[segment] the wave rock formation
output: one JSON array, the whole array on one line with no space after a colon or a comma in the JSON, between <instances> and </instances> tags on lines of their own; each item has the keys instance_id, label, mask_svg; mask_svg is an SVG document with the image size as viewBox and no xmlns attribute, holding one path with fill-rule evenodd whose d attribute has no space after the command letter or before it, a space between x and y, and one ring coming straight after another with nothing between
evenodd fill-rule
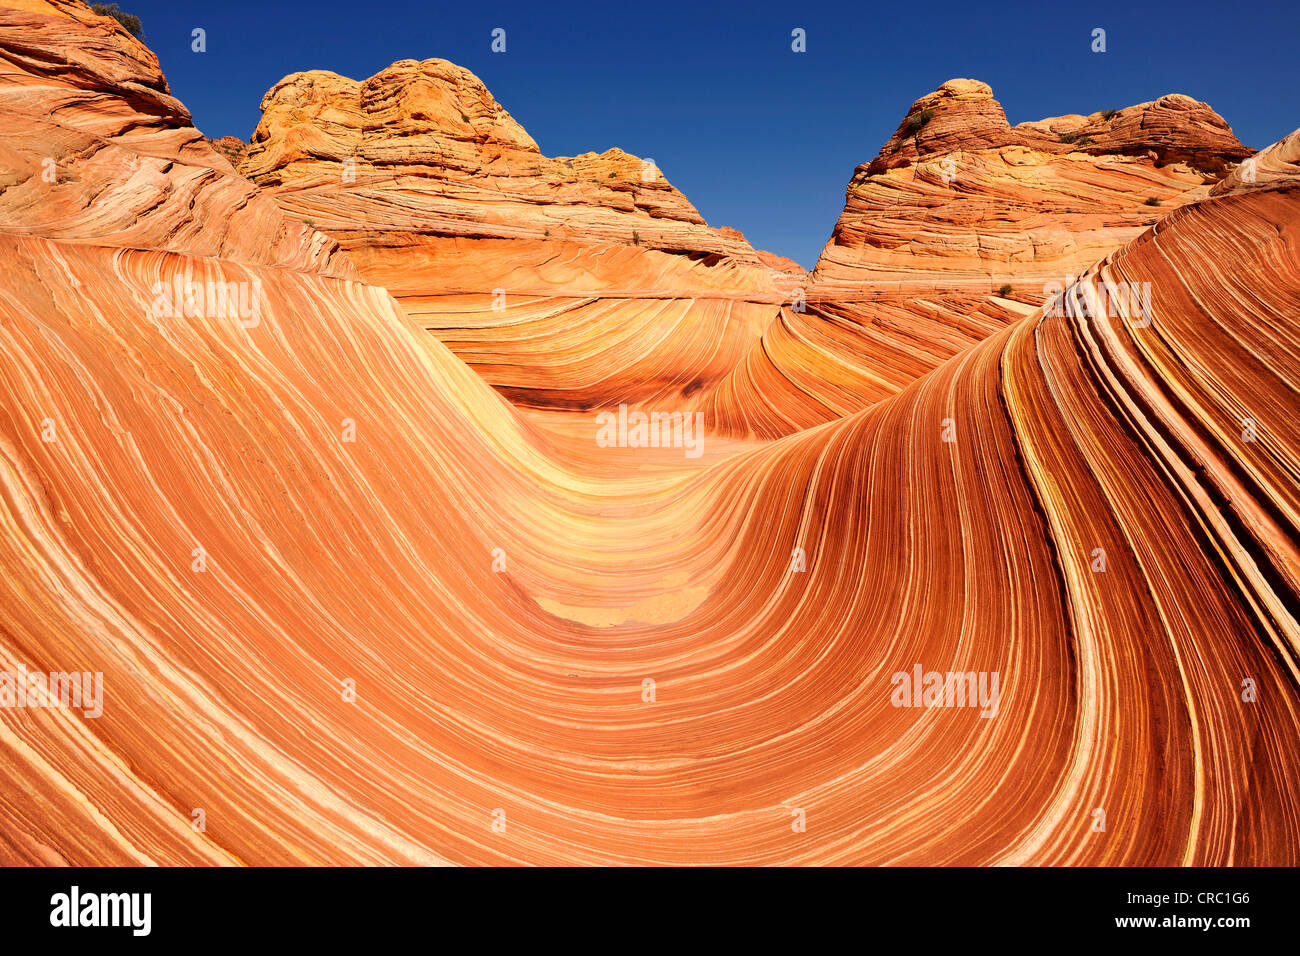
<instances>
[{"instance_id":1,"label":"the wave rock formation","mask_svg":"<svg viewBox=\"0 0 1300 956\"><path fill-rule=\"evenodd\" d=\"M144 45L73 0L25 0L0 6L0 671L102 673L102 715L71 707L0 707L0 862L28 864L1293 864L1300 859L1300 136L1251 157L1187 100L1168 98L1104 120L1076 117L1007 130L982 90L961 84L939 91L929 119L855 178L844 216L809 283L807 313L786 311L791 275L732 232L710 229L679 194L619 154L548 160L468 74L439 61L396 63L417 110L384 81L287 81L275 89L241 175L196 131ZM954 251L881 239L900 222L871 212L883 190L912 198L910 217L956 235L935 207L928 149L965 151L963 188L995 190L1024 177L1011 212L1065 181L1097 183L1071 239L1030 258ZM703 453L598 445L593 409L649 396L707 416ZM913 363L887 363L868 317L896 283L889 309L916 332ZM828 398L816 405L794 401L750 352L767 340L770 366L791 363ZM843 345L793 353L769 321L833 326ZM971 675L969 707L899 682L921 673ZM857 404L833 400L849 355L881 383ZM1191 110L1209 145L1190 148L1169 115ZM532 282L526 301L496 313L481 297ZM1069 270L1076 278L1046 302L1031 283ZM1146 221L1124 218L1149 192L1171 202ZM411 113L429 127L395 139L382 125ZM1059 135L1092 129L1093 150L1064 150ZM1155 129L1155 158L1127 145L1137 128ZM1000 280L1018 283L1010 307L988 298ZM184 291L235 289L223 307ZM341 184L336 167L359 155L356 181ZM482 202L484 162L500 207ZM478 204L481 221L459 218L458 203Z\"/></svg>"}]
</instances>

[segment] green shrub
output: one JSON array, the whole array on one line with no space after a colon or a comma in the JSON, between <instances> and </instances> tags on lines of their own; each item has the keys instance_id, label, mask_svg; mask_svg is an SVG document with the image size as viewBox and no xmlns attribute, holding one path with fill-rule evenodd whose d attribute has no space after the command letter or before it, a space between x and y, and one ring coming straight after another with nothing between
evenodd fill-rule
<instances>
[{"instance_id":1,"label":"green shrub","mask_svg":"<svg viewBox=\"0 0 1300 956\"><path fill-rule=\"evenodd\" d=\"M1005 297L1009 295L1012 291L1012 286L1009 284L1003 284L999 289L999 294Z\"/></svg>"},{"instance_id":2,"label":"green shrub","mask_svg":"<svg viewBox=\"0 0 1300 956\"><path fill-rule=\"evenodd\" d=\"M640 241L640 237L638 232L634 231L632 234L632 243L635 245L639 245Z\"/></svg>"},{"instance_id":3,"label":"green shrub","mask_svg":"<svg viewBox=\"0 0 1300 956\"><path fill-rule=\"evenodd\" d=\"M910 132L915 133L925 126L933 118L933 110L927 108L912 116L908 117L906 125Z\"/></svg>"},{"instance_id":4,"label":"green shrub","mask_svg":"<svg viewBox=\"0 0 1300 956\"><path fill-rule=\"evenodd\" d=\"M1150 206L1160 206L1161 204L1159 199L1155 197L1148 197L1145 201L1145 205Z\"/></svg>"},{"instance_id":5,"label":"green shrub","mask_svg":"<svg viewBox=\"0 0 1300 956\"><path fill-rule=\"evenodd\" d=\"M1070 133L1059 134L1059 142L1067 144L1073 144L1080 139L1080 134Z\"/></svg>"},{"instance_id":6,"label":"green shrub","mask_svg":"<svg viewBox=\"0 0 1300 956\"><path fill-rule=\"evenodd\" d=\"M1115 109L1108 109L1101 111L1101 119L1108 121L1112 119L1117 115L1119 111Z\"/></svg>"},{"instance_id":7,"label":"green shrub","mask_svg":"<svg viewBox=\"0 0 1300 956\"><path fill-rule=\"evenodd\" d=\"M116 2L108 4L100 3L88 4L93 13L102 16L109 16L113 18L134 36L141 39L143 35L142 24L138 16L122 11Z\"/></svg>"}]
</instances>

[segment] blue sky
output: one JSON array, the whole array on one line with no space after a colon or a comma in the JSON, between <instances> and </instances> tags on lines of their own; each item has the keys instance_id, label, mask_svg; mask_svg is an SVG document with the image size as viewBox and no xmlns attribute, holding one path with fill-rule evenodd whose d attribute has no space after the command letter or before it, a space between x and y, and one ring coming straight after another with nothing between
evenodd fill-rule
<instances>
[{"instance_id":1,"label":"blue sky","mask_svg":"<svg viewBox=\"0 0 1300 956\"><path fill-rule=\"evenodd\" d=\"M197 4L164 0L118 0L123 9L138 14L172 87L206 135L250 138L263 92L288 73L320 68L363 79L397 59L443 57L473 70L549 156L616 147L652 159L713 225L738 227L755 244L812 267L842 208L844 189L856 165L874 157L913 101L954 76L989 82L1012 122L1116 108L1179 91L1212 104L1247 145L1260 149L1300 126L1295 44L1300 35L1300 1L1266 0L1230 4L1126 2L983 4L971 0L888 3L604 1L600 3L436 2L320 0L311 4L237 1ZM191 53L189 36L196 26L207 31L207 53ZM806 30L807 53L791 52L791 30ZM491 31L506 29L506 53L491 53ZM1091 52L1091 32L1106 29L1107 52Z\"/></svg>"}]
</instances>

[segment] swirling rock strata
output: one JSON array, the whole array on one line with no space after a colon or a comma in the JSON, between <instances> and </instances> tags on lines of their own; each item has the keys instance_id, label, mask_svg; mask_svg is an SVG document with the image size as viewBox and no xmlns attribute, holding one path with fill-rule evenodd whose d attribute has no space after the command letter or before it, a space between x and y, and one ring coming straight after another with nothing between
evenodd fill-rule
<instances>
[{"instance_id":1,"label":"swirling rock strata","mask_svg":"<svg viewBox=\"0 0 1300 956\"><path fill-rule=\"evenodd\" d=\"M423 863L1295 865L1300 859L1300 419L1294 414L1300 385L1300 169L1293 135L1208 199L1182 207L1090 268L1051 302L865 409L774 442L713 439L705 456L595 445L590 415L522 414L412 320L385 289L329 270L286 239L272 263L241 242L228 221L261 197L217 176L203 180L241 202L188 227L184 192L169 193L126 242L90 227L119 220L112 208L70 227L36 202L0 202L0 669L103 672L103 716L68 708L0 708L0 861L9 864L348 864ZM261 283L260 321L151 311L154 283L173 279ZM998 677L989 707L905 706L896 679L917 669ZM50 152L107 110L119 126L130 90L64 115L67 132L8 107L0 149ZM56 0L51 14L0 9L0 31L20 23L25 53L72 38L131 46ZM177 143L189 134L179 115L143 139ZM154 154L116 165L124 190Z\"/></svg>"}]
</instances>

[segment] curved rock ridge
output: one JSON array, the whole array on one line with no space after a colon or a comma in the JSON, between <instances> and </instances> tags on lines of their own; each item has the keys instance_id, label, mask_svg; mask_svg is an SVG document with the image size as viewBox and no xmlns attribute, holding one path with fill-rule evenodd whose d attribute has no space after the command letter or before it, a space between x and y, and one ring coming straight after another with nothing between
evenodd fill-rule
<instances>
[{"instance_id":1,"label":"curved rock ridge","mask_svg":"<svg viewBox=\"0 0 1300 956\"><path fill-rule=\"evenodd\" d=\"M1300 169L1300 130L1269 147L1245 162L1211 189L1211 195L1216 196L1268 188L1294 177Z\"/></svg>"},{"instance_id":2,"label":"curved rock ridge","mask_svg":"<svg viewBox=\"0 0 1300 956\"><path fill-rule=\"evenodd\" d=\"M159 246L68 238L33 204L4 207L0 276L0 671L102 673L102 709L0 705L0 862L7 864L790 864L1295 865L1300 862L1300 339L1300 177L1292 138L1261 155L1253 181L1183 207L1086 270L1056 297L868 408L773 442L734 442L708 434L706 452L606 447L593 440L593 416L516 409L408 316L382 287L311 270L173 250L175 193L154 218ZM177 276L262 284L261 321L248 326L221 314L151 312L152 283ZM952 696L909 692L916 674L938 674ZM78 32L32 20L27 44Z\"/></svg>"},{"instance_id":3,"label":"curved rock ridge","mask_svg":"<svg viewBox=\"0 0 1300 956\"><path fill-rule=\"evenodd\" d=\"M802 310L786 306L735 368L723 380L703 391L694 402L719 433L734 437L779 438L854 413L897 393L901 388L1033 310L1024 300L1032 295L1022 290L1020 299L969 292L866 293L850 302L806 301Z\"/></svg>"},{"instance_id":4,"label":"curved rock ridge","mask_svg":"<svg viewBox=\"0 0 1300 956\"><path fill-rule=\"evenodd\" d=\"M629 481L628 464L588 453L585 478L548 463L526 428L374 288L288 273L260 334L207 322L176 322L167 334L131 321L42 323L9 305L44 289L54 303L75 300L65 273L40 274L48 256L65 255L99 311L141 307L139 272L181 259L8 237L3 302L2 567L5 663L103 671L105 714L95 722L59 711L4 712L0 852L6 862L489 863L1295 864L1300 830L1300 720L1296 670L1297 338L1293 312L1299 192L1292 183L1195 207L1087 274L1063 296L1063 309L1005 329L874 408L693 472ZM997 709L893 706L897 679L916 668L999 676ZM1094 321L1087 306L1109 282L1154 281L1154 323L1143 331L1129 314ZM654 575L706 582L675 606L636 599ZM593 614L622 600L641 617L618 624ZM336 439L345 413L363 429L354 446ZM42 443L37 415L57 417L60 439ZM1241 414L1256 416L1258 442L1239 442ZM507 571L491 573L493 547L506 554ZM192 807L205 809L206 831L190 827ZM196 545L211 563L193 573Z\"/></svg>"},{"instance_id":5,"label":"curved rock ridge","mask_svg":"<svg viewBox=\"0 0 1300 956\"><path fill-rule=\"evenodd\" d=\"M250 179L273 190L283 209L337 237L367 279L390 289L409 313L506 394L525 404L567 407L681 395L718 379L734 367L776 311L792 282L785 266L767 267L740 233L712 228L655 165L619 150L549 158L471 72L444 60L400 61L362 82L321 71L289 75L262 99L263 115L241 168Z\"/></svg>"},{"instance_id":6,"label":"curved rock ridge","mask_svg":"<svg viewBox=\"0 0 1300 956\"><path fill-rule=\"evenodd\" d=\"M705 403L728 431L774 437L868 406L1024 314L1095 261L1143 232L1178 206L1204 198L1226 170L1251 154L1209 106L1178 94L1119 110L1010 126L987 83L955 78L916 102L876 159L859 167L847 189L845 208L807 284L807 311L783 311L731 377L715 387Z\"/></svg>"}]
</instances>

